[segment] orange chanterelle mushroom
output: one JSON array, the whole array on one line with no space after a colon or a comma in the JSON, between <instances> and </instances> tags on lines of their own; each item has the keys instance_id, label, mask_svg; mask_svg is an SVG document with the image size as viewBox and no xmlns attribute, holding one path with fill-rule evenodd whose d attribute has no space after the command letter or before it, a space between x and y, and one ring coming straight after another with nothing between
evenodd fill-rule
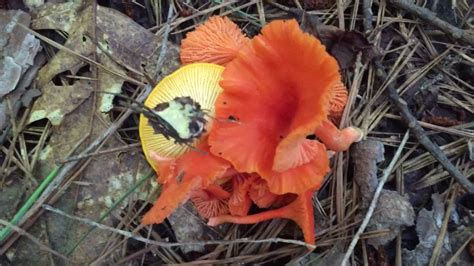
<instances>
[{"instance_id":1,"label":"orange chanterelle mushroom","mask_svg":"<svg viewBox=\"0 0 474 266\"><path fill-rule=\"evenodd\" d=\"M196 28L196 30L188 33L186 37L182 42L180 55L182 63L185 64L199 62L215 63L216 64L224 65L231 61L239 51L249 40L241 31L236 24L226 17L213 16L202 25Z\"/></svg>"},{"instance_id":2,"label":"orange chanterelle mushroom","mask_svg":"<svg viewBox=\"0 0 474 266\"><path fill-rule=\"evenodd\" d=\"M342 83L337 61L325 51L325 47L314 37L301 31L296 21L274 21L263 27L261 34L249 40L240 32L237 26L225 18L213 17L183 41L181 57L184 63L197 62L212 62L225 65L225 69L208 64L191 64L182 68L183 73L172 75L155 93L161 96L144 103L171 125L176 125L191 121L195 114L179 115L172 110L162 111L171 106L162 106L179 97L188 96L192 101L177 101L179 110L186 110L186 103L190 104L189 110L209 110L212 118L215 109L215 118L211 127L204 118L194 119L202 123L193 129L177 126L173 132L177 138L156 135L157 131L167 129L153 127L153 123L142 116L140 123L140 134L147 158L159 174L158 182L164 185L162 193L153 207L142 220L145 224L161 222L180 204L191 198L202 218L210 218L209 225L216 225L228 222L248 224L274 218L284 218L294 220L302 230L306 242L314 245L314 219L312 203L312 195L320 186L329 169L328 150L337 151L347 150L350 144L363 138L360 129L350 127L340 130L330 120L340 118L347 99L347 91ZM278 208L248 215L252 202L261 208ZM192 144L196 149L188 149Z\"/></svg>"},{"instance_id":3,"label":"orange chanterelle mushroom","mask_svg":"<svg viewBox=\"0 0 474 266\"><path fill-rule=\"evenodd\" d=\"M209 138L212 153L229 161L240 172L257 173L266 181L271 192L277 194L293 193L298 194L304 193L310 189L318 188L329 169L329 163L325 148L340 150L363 136L359 129L351 128L340 131L328 120L330 101L334 96L334 89L341 79L337 61L325 51L325 47L315 37L302 32L295 20L288 21L274 21L263 27L261 34L253 38L250 43L241 49L234 60L227 64L220 83L223 90L216 103L216 114L218 118L215 122ZM324 136L320 141L308 138L312 134ZM220 122L229 118L239 123ZM334 138L327 136L329 131Z\"/></svg>"}]
</instances>

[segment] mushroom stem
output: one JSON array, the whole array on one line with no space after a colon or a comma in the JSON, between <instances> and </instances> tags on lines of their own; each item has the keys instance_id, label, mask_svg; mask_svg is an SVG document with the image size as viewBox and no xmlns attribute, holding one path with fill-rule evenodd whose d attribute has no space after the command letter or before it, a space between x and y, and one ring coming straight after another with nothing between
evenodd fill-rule
<instances>
[{"instance_id":1,"label":"mushroom stem","mask_svg":"<svg viewBox=\"0 0 474 266\"><path fill-rule=\"evenodd\" d=\"M352 143L360 141L363 137L363 132L359 128L353 127L348 127L344 129L340 130L331 122L328 120L324 120L320 126L315 130L315 134L324 144L328 149L338 152L347 150Z\"/></svg>"},{"instance_id":2,"label":"mushroom stem","mask_svg":"<svg viewBox=\"0 0 474 266\"><path fill-rule=\"evenodd\" d=\"M312 197L313 191L308 191L303 194L298 196L293 202L281 208L267 211L251 215L239 217L239 216L226 215L210 218L207 225L216 226L225 223L248 224L252 224L275 218L284 218L293 220L302 229L305 241L306 242L314 245L315 241L314 236L314 215L312 203Z\"/></svg>"}]
</instances>

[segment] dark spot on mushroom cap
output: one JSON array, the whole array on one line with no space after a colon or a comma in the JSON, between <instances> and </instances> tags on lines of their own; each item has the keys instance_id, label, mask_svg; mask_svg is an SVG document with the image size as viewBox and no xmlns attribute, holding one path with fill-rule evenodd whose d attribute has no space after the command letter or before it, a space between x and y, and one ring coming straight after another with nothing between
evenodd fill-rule
<instances>
[{"instance_id":1,"label":"dark spot on mushroom cap","mask_svg":"<svg viewBox=\"0 0 474 266\"><path fill-rule=\"evenodd\" d=\"M200 131L201 127L200 127L198 122L196 121L191 121L189 125L189 129L192 134L198 133Z\"/></svg>"},{"instance_id":2,"label":"dark spot on mushroom cap","mask_svg":"<svg viewBox=\"0 0 474 266\"><path fill-rule=\"evenodd\" d=\"M153 109L156 111L160 111L164 110L169 107L169 103L168 102L164 102L159 104Z\"/></svg>"}]
</instances>

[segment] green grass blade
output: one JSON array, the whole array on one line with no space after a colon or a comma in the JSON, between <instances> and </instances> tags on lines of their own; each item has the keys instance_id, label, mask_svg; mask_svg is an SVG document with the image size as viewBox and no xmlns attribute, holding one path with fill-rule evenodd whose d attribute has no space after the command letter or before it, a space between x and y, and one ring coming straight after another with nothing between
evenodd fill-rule
<instances>
[{"instance_id":1,"label":"green grass blade","mask_svg":"<svg viewBox=\"0 0 474 266\"><path fill-rule=\"evenodd\" d=\"M25 203L15 215L11 221L9 222L13 225L17 225L20 220L22 219L25 214L31 207L36 201L44 190L51 182L56 176L60 168L61 167L55 167L49 174L41 183L40 185L30 196ZM11 234L12 230L10 227L4 227L0 232L0 243L5 239Z\"/></svg>"}]
</instances>

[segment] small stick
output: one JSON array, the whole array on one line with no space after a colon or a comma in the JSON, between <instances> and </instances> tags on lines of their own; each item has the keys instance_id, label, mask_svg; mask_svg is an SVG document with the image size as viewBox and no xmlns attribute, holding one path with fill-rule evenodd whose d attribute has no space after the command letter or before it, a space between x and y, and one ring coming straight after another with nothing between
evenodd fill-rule
<instances>
[{"instance_id":1,"label":"small stick","mask_svg":"<svg viewBox=\"0 0 474 266\"><path fill-rule=\"evenodd\" d=\"M109 149L105 150L96 151L91 153L74 156L61 160L57 161L57 164L62 164L73 161L80 160L94 156L102 155L116 152L121 151L125 151L140 147L142 145L139 143L135 143L131 144L119 147Z\"/></svg>"},{"instance_id":2,"label":"small stick","mask_svg":"<svg viewBox=\"0 0 474 266\"><path fill-rule=\"evenodd\" d=\"M401 155L402 151L406 144L408 140L409 135L409 131L407 131L404 136L393 158L388 167L384 170L382 178L380 180L373 197L366 215L359 228L352 240L347 251L346 252L342 261L341 265L345 266L348 265L348 261L361 235L365 230L373 214L382 191L384 185L391 173L398 160Z\"/></svg>"},{"instance_id":3,"label":"small stick","mask_svg":"<svg viewBox=\"0 0 474 266\"><path fill-rule=\"evenodd\" d=\"M441 19L437 17L437 15L428 9L421 7L406 0L390 0L391 3L400 8L420 18L426 22L438 28L453 38L457 40L461 40L470 44L470 45L474 45L474 31L460 29Z\"/></svg>"},{"instance_id":4,"label":"small stick","mask_svg":"<svg viewBox=\"0 0 474 266\"><path fill-rule=\"evenodd\" d=\"M456 184L455 186L451 193L452 193L448 203L448 206L444 215L443 221L433 249L432 255L430 260L429 265L438 265L438 261L447 231L448 221L450 220L451 214L455 205L455 201L456 197L458 194L458 187Z\"/></svg>"},{"instance_id":5,"label":"small stick","mask_svg":"<svg viewBox=\"0 0 474 266\"><path fill-rule=\"evenodd\" d=\"M454 166L440 148L427 137L425 132L409 109L406 102L399 95L393 83L389 83L387 86L388 94L391 104L397 109L402 119L416 138L424 147L427 151L431 153L434 158L439 161L439 162L451 176L455 178L458 183L462 186L470 193L474 193L474 185ZM379 61L375 61L374 63L376 67L376 76L382 81L387 79L387 75L383 69L383 67Z\"/></svg>"},{"instance_id":6,"label":"small stick","mask_svg":"<svg viewBox=\"0 0 474 266\"><path fill-rule=\"evenodd\" d=\"M297 245L306 247L312 249L314 249L316 246L308 244L302 241L288 239L276 238L271 238L259 240L255 240L248 238L243 238L232 240L224 240L202 241L193 241L189 242L173 243L161 241L152 240L139 236L135 235L131 232L118 229L101 224L88 219L78 217L70 215L58 209L46 204L41 205L44 209L65 217L105 230L107 230L141 242L153 245L164 247L174 247L190 245L213 245L224 244L247 243L285 243Z\"/></svg>"},{"instance_id":7,"label":"small stick","mask_svg":"<svg viewBox=\"0 0 474 266\"><path fill-rule=\"evenodd\" d=\"M70 259L58 252L52 249L44 244L39 240L35 237L26 231L19 227L14 225L7 221L0 219L0 224L7 227L14 231L15 231L19 234L24 236L31 240L34 243L39 246L39 248L49 252L54 255L62 259L67 262L70 262Z\"/></svg>"},{"instance_id":8,"label":"small stick","mask_svg":"<svg viewBox=\"0 0 474 266\"><path fill-rule=\"evenodd\" d=\"M171 29L171 19L173 15L173 10L174 4L173 6L174 1L169 1L169 6L167 18L167 23L165 26L165 30L164 35L162 40L162 44L159 56L157 62L157 68L158 70L156 79L158 80L160 79L161 71L167 51L167 47L169 36Z\"/></svg>"},{"instance_id":9,"label":"small stick","mask_svg":"<svg viewBox=\"0 0 474 266\"><path fill-rule=\"evenodd\" d=\"M364 16L363 22L364 32L366 35L370 34L370 33L373 29L372 21L373 21L372 2L372 0L363 0L363 18Z\"/></svg>"}]
</instances>

